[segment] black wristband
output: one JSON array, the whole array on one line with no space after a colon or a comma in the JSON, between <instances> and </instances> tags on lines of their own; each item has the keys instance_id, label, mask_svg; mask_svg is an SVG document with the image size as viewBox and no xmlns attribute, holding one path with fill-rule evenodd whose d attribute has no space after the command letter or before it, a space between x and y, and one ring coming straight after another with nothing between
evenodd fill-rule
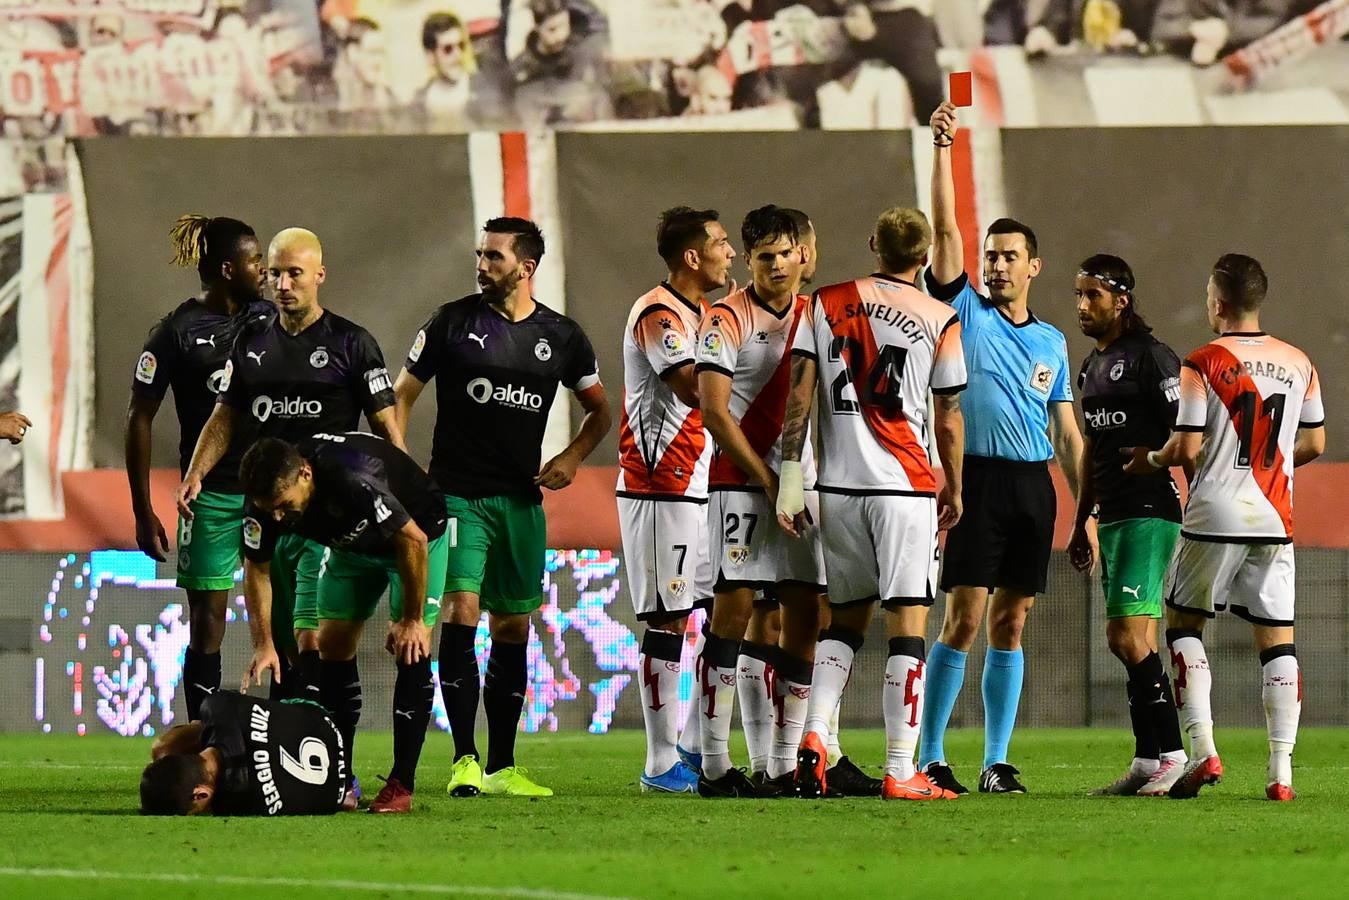
<instances>
[{"instance_id":1,"label":"black wristband","mask_svg":"<svg viewBox=\"0 0 1349 900\"><path fill-rule=\"evenodd\" d=\"M955 139L952 139L945 142L934 140L934 146L939 147L949 147L953 145Z\"/></svg>"}]
</instances>

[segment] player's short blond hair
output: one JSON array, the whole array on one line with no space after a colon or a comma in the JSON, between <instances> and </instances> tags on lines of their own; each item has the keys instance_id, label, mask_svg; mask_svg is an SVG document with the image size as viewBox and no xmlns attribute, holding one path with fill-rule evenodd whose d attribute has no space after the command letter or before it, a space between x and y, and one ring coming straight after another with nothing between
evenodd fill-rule
<instances>
[{"instance_id":1,"label":"player's short blond hair","mask_svg":"<svg viewBox=\"0 0 1349 900\"><path fill-rule=\"evenodd\" d=\"M928 220L923 212L915 208L895 207L886 210L878 217L875 227L875 250L886 270L893 273L905 272L921 264L933 241L933 232Z\"/></svg>"}]
</instances>

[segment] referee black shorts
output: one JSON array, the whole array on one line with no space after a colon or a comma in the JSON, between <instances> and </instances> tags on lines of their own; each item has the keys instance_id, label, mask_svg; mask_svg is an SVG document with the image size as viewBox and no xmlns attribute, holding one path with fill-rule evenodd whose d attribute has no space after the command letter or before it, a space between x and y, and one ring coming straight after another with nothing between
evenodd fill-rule
<instances>
[{"instance_id":1,"label":"referee black shorts","mask_svg":"<svg viewBox=\"0 0 1349 900\"><path fill-rule=\"evenodd\" d=\"M946 538L940 585L944 592L960 586L1008 589L1028 594L1045 592L1056 512L1056 496L1047 462L1022 462L966 455L962 490L963 516Z\"/></svg>"}]
</instances>

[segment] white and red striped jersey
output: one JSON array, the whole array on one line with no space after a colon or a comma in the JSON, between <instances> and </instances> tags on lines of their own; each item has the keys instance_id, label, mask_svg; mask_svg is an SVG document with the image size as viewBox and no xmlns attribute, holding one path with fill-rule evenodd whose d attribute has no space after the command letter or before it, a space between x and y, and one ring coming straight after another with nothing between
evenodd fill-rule
<instances>
[{"instance_id":1,"label":"white and red striped jersey","mask_svg":"<svg viewBox=\"0 0 1349 900\"><path fill-rule=\"evenodd\" d=\"M751 445L774 472L781 471L781 439L790 384L791 348L809 301L799 294L780 315L762 302L750 285L717 302L704 314L697 353L697 371L714 370L733 379L729 410ZM749 485L749 479L728 456L717 451L713 455L709 478L710 488L734 488ZM804 488L815 488L814 453L807 438L801 453Z\"/></svg>"},{"instance_id":2,"label":"white and red striped jersey","mask_svg":"<svg viewBox=\"0 0 1349 900\"><path fill-rule=\"evenodd\" d=\"M663 283L636 300L629 314L623 342L624 376L624 402L620 421L618 495L651 499L706 499L711 444L704 429L700 410L683 403L662 377L675 370L694 364L702 306Z\"/></svg>"},{"instance_id":3,"label":"white and red striped jersey","mask_svg":"<svg viewBox=\"0 0 1349 900\"><path fill-rule=\"evenodd\" d=\"M819 381L820 491L935 496L937 485L928 452L928 393L957 393L966 387L967 377L959 317L950 306L926 295L910 283L880 274L818 289L795 340L793 352L817 359Z\"/></svg>"},{"instance_id":4,"label":"white and red striped jersey","mask_svg":"<svg viewBox=\"0 0 1349 900\"><path fill-rule=\"evenodd\" d=\"M1298 428L1321 427L1325 419L1317 371L1302 350L1264 333L1227 333L1192 352L1182 364L1176 430L1204 433L1196 471L1182 521L1182 533L1202 538L1241 543L1284 543L1292 540L1294 449Z\"/></svg>"}]
</instances>

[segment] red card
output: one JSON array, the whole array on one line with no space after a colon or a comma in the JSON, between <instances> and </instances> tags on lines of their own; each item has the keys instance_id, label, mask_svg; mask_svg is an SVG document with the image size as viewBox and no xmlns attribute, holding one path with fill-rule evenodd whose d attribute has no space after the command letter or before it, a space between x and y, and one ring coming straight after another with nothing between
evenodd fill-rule
<instances>
[{"instance_id":1,"label":"red card","mask_svg":"<svg viewBox=\"0 0 1349 900\"><path fill-rule=\"evenodd\" d=\"M949 94L951 103L957 107L969 107L973 105L973 94L972 73L968 71L951 73L949 77Z\"/></svg>"}]
</instances>

